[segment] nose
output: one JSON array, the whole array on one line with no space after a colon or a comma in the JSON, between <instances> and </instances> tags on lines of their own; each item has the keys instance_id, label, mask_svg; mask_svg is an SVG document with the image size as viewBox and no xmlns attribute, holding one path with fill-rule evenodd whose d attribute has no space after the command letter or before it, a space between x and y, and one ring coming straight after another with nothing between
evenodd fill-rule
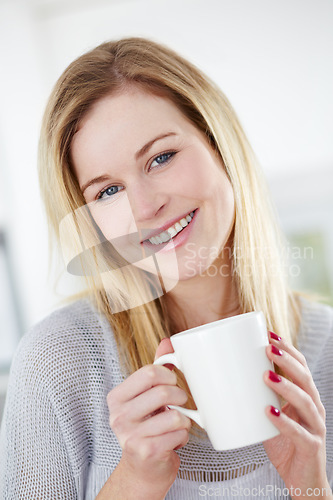
<instances>
[{"instance_id":1,"label":"nose","mask_svg":"<svg viewBox=\"0 0 333 500\"><path fill-rule=\"evenodd\" d=\"M146 179L141 179L140 181L136 180L135 185L131 187L127 186L127 193L134 219L138 227L144 227L148 228L150 224L155 224L154 219L159 216L163 209L168 203L169 196L163 187L154 185L154 183Z\"/></svg>"}]
</instances>

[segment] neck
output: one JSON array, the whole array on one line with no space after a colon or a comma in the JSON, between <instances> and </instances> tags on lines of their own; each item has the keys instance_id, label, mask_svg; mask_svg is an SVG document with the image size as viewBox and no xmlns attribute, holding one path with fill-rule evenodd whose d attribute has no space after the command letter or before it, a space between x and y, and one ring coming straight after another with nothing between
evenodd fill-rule
<instances>
[{"instance_id":1,"label":"neck","mask_svg":"<svg viewBox=\"0 0 333 500\"><path fill-rule=\"evenodd\" d=\"M231 260L227 257L218 257L205 273L199 274L188 280L181 281L167 294L166 299L170 315L177 331L181 331L241 313L237 291L232 276ZM181 315L184 319L179 319Z\"/></svg>"}]
</instances>

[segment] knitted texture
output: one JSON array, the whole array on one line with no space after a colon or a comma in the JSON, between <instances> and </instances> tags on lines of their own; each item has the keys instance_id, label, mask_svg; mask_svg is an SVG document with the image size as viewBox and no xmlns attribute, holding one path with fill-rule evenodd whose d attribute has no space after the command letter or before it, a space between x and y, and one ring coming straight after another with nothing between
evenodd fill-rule
<instances>
[{"instance_id":1,"label":"knitted texture","mask_svg":"<svg viewBox=\"0 0 333 500\"><path fill-rule=\"evenodd\" d=\"M58 310L42 321L23 337L13 360L1 429L0 464L0 498L4 500L75 500L94 500L121 458L121 448L109 425L106 398L109 391L124 380L113 333L105 317L98 314L92 303L86 298ZM177 452L182 460L178 476L165 498L169 500L196 499L209 496L237 499L260 497L268 499L289 498L283 482L268 459L262 443L235 450L221 452L214 450L207 437L191 437L188 444ZM327 472L331 487L333 483L333 333L333 310L327 306L311 303L302 299L302 323L297 346L305 355L326 409L327 427Z\"/></svg>"}]
</instances>

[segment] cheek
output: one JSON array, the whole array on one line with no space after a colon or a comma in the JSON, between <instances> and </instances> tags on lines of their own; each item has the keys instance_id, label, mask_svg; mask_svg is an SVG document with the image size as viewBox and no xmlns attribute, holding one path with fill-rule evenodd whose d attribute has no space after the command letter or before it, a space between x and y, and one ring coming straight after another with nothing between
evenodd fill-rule
<instances>
[{"instance_id":1,"label":"cheek","mask_svg":"<svg viewBox=\"0 0 333 500\"><path fill-rule=\"evenodd\" d=\"M229 180L227 176L223 170L220 175L216 177L214 186L212 194L212 198L216 215L216 223L222 230L227 231L232 228L234 222L235 214L235 201L234 196L233 189Z\"/></svg>"},{"instance_id":2,"label":"cheek","mask_svg":"<svg viewBox=\"0 0 333 500\"><path fill-rule=\"evenodd\" d=\"M230 182L225 173L223 175L216 191L216 196L219 202L221 208L228 218L234 218L235 206L235 202L233 190Z\"/></svg>"},{"instance_id":3,"label":"cheek","mask_svg":"<svg viewBox=\"0 0 333 500\"><path fill-rule=\"evenodd\" d=\"M126 194L122 193L117 200L111 203L105 202L101 202L98 204L91 204L89 208L92 216L95 222L107 240L111 240L137 231L135 222L132 210Z\"/></svg>"},{"instance_id":4,"label":"cheek","mask_svg":"<svg viewBox=\"0 0 333 500\"><path fill-rule=\"evenodd\" d=\"M179 164L170 177L170 186L172 186L172 192L177 192L183 197L201 201L211 197L216 187L214 175L212 173L211 158L199 152L184 156L180 161Z\"/></svg>"},{"instance_id":5,"label":"cheek","mask_svg":"<svg viewBox=\"0 0 333 500\"><path fill-rule=\"evenodd\" d=\"M209 151L205 147L204 149L198 148L191 155L186 157L177 171L177 178L173 179L174 185L178 185L182 195L201 201L205 201L214 202L215 208L218 212L227 214L232 217L234 210L234 196L232 187L224 168L217 159L212 157Z\"/></svg>"},{"instance_id":6,"label":"cheek","mask_svg":"<svg viewBox=\"0 0 333 500\"><path fill-rule=\"evenodd\" d=\"M115 202L102 202L94 207L90 210L95 222L102 233L105 239L109 241L117 253L128 263L135 263L144 257L142 249L138 243L138 231L126 193L122 193Z\"/></svg>"}]
</instances>

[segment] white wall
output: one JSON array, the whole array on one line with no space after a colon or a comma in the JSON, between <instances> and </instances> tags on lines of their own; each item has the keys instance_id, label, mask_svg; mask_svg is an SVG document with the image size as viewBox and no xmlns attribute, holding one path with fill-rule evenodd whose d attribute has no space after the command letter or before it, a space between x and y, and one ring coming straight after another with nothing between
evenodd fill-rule
<instances>
[{"instance_id":1,"label":"white wall","mask_svg":"<svg viewBox=\"0 0 333 500\"><path fill-rule=\"evenodd\" d=\"M333 34L332 26L333 6L332 1L292 0L206 0L145 0L132 2L101 2L94 7L94 2L86 2L87 7L68 12L41 10L40 21L45 66L49 86L70 61L85 50L104 40L134 34L153 37L170 45L190 58L218 81L236 108L263 163L269 171L312 168L314 164L326 165L332 160L333 148L331 137L333 126L333 100L332 96L333 68L332 62Z\"/></svg>"},{"instance_id":2,"label":"white wall","mask_svg":"<svg viewBox=\"0 0 333 500\"><path fill-rule=\"evenodd\" d=\"M332 171L333 161L332 121L333 117L333 70L332 66L333 32L332 28L333 4L330 0L250 0L147 0L127 1L3 0L0 4L0 51L2 74L0 81L1 111L0 116L0 180L2 184L3 218L8 230L25 330L54 308L61 296L72 290L73 282L68 277L61 282L60 295L55 294L47 280L47 245L46 224L39 196L36 163L37 141L42 110L51 87L69 62L86 50L103 41L124 36L143 35L164 42L189 58L216 80L234 105L271 183L277 202L283 207L287 202L282 193L290 175L297 191L305 171L311 180L301 201L309 207L316 203L312 195L327 184L326 173ZM281 216L286 222L290 214ZM295 195L291 191L288 200Z\"/></svg>"},{"instance_id":3,"label":"white wall","mask_svg":"<svg viewBox=\"0 0 333 500\"><path fill-rule=\"evenodd\" d=\"M0 81L1 108L0 119L1 161L0 174L3 213L14 266L16 284L19 291L19 300L22 306L23 323L25 327L31 324L45 306L45 276L46 256L45 227L39 195L36 166L36 153L42 102L41 68L38 64L38 52L35 42L34 20L27 2L20 2L5 2L0 5L0 47L2 75Z\"/></svg>"}]
</instances>

